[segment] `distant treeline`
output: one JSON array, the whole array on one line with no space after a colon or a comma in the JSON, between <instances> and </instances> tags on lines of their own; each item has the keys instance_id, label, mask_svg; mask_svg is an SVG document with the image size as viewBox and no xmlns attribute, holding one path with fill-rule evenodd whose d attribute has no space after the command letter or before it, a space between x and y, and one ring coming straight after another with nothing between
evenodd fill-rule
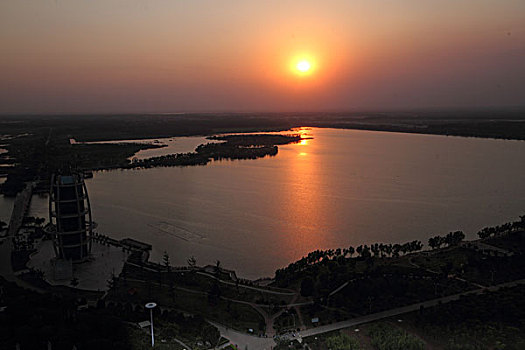
<instances>
[{"instance_id":1,"label":"distant treeline","mask_svg":"<svg viewBox=\"0 0 525 350\"><path fill-rule=\"evenodd\" d=\"M212 137L210 139L221 141L216 143L209 143L198 146L195 152L174 154L129 162L129 158L142 149L157 148L161 146L154 144L124 143L114 144L77 144L71 145L67 139L48 139L44 137L29 136L13 140L9 147L10 153L18 160L16 168L10 169L6 182L0 186L0 193L11 196L15 195L24 188L26 181L38 181L37 191L44 193L49 185L51 175L59 169L105 170L179 166L205 165L212 160L229 159L253 159L276 155L278 151L277 145L297 142L302 138L298 135L256 134L254 135L232 135Z\"/></svg>"},{"instance_id":2,"label":"distant treeline","mask_svg":"<svg viewBox=\"0 0 525 350\"><path fill-rule=\"evenodd\" d=\"M321 324L331 321L340 321L356 315L362 315L385 310L397 307L500 283L519 280L525 277L525 215L519 221L481 230L494 234L483 241L482 249L474 243L461 244L465 237L463 231L454 231L442 236L429 237L428 245L432 250L415 254L410 254L419 251L425 246L417 240L400 244L390 244L378 243L353 247L313 251L304 257L282 269L278 269L275 274L275 285L284 288L298 288L303 297L310 297L314 300L311 305L304 307L303 314L310 318L319 317Z\"/></svg>"},{"instance_id":3,"label":"distant treeline","mask_svg":"<svg viewBox=\"0 0 525 350\"><path fill-rule=\"evenodd\" d=\"M210 143L199 145L194 152L188 153L173 154L134 161L122 168L147 168L163 166L180 166L205 165L212 160L231 159L255 159L267 156L275 156L278 151L277 145L292 143L300 141L301 136L299 135L254 134L256 135L239 135L217 136L208 138L225 142Z\"/></svg>"},{"instance_id":4,"label":"distant treeline","mask_svg":"<svg viewBox=\"0 0 525 350\"><path fill-rule=\"evenodd\" d=\"M347 248L342 248L323 250L318 250L308 253L308 255L289 265L276 271L276 280L282 279L284 275L297 273L303 271L306 267L320 263L327 260L337 260L353 258L355 253L357 258L366 259L372 257L377 257L381 258L390 257L397 257L422 250L424 246L419 239L401 244L391 244L377 243L369 245L361 245L355 248L351 246ZM525 215L521 215L519 220L492 227L486 227L478 231L477 235L482 239L495 238L489 243L497 243L496 238L503 235L525 229ZM455 246L461 243L465 238L465 234L461 231L454 231L442 236L437 235L428 239L428 246L433 249ZM521 234L515 237L521 237Z\"/></svg>"},{"instance_id":5,"label":"distant treeline","mask_svg":"<svg viewBox=\"0 0 525 350\"><path fill-rule=\"evenodd\" d=\"M525 215L520 216L520 220L503 224L504 225L499 225L492 227L486 227L481 230L477 233L480 238L484 239L501 235L512 231L525 229Z\"/></svg>"},{"instance_id":6,"label":"distant treeline","mask_svg":"<svg viewBox=\"0 0 525 350\"><path fill-rule=\"evenodd\" d=\"M0 164L16 166L3 169L3 173L8 175L6 182L0 186L0 193L13 196L23 189L25 181L39 181L38 191L45 191L49 183L49 175L58 167L70 166L85 170L112 169L130 166L127 159L140 150L157 146L142 144L89 144L69 145L69 138L83 141L126 140L243 132L278 131L298 127L322 127L446 135L525 140L525 113L521 110L498 110L464 111L436 111L377 113L340 112L334 113L244 113L136 115L82 115L0 116L0 135L3 139L1 146L9 152L0 156ZM205 158L195 156L175 156L154 160L143 166L163 166L205 164ZM231 152L226 158L235 159L260 158L261 153L244 151L236 154ZM275 154L275 149L258 150L265 155Z\"/></svg>"},{"instance_id":7,"label":"distant treeline","mask_svg":"<svg viewBox=\"0 0 525 350\"><path fill-rule=\"evenodd\" d=\"M290 264L287 267L276 270L275 277L277 281L287 278L291 275L299 273L308 267L329 260L336 260L340 262L346 259L351 259L357 253L356 258L365 259L374 257L378 258L397 257L422 250L424 246L422 242L418 240L413 241L400 244L397 243L393 244L376 243L369 246L365 244L357 247L341 248L325 250L318 250L311 252L306 256L297 261ZM432 249L441 248L443 245L448 246L454 246L459 244L466 237L462 231L451 232L444 236L436 236L432 237L428 240L428 244Z\"/></svg>"},{"instance_id":8,"label":"distant treeline","mask_svg":"<svg viewBox=\"0 0 525 350\"><path fill-rule=\"evenodd\" d=\"M290 264L286 267L276 271L275 276L277 281L283 279L284 275L297 273L306 269L306 267L320 263L329 260L335 260L340 261L343 259L351 259L357 253L356 258L383 257L398 257L405 254L421 250L424 246L420 241L416 240L411 242L407 242L403 244L390 244L376 243L369 246L367 245L361 245L355 248L351 246L348 248L342 248L323 250L315 250L299 260Z\"/></svg>"}]
</instances>

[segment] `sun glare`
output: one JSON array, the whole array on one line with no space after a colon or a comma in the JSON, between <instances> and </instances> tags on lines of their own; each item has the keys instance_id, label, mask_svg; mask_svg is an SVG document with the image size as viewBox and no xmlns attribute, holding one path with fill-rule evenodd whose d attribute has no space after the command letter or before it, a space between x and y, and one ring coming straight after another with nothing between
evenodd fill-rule
<instances>
[{"instance_id":1,"label":"sun glare","mask_svg":"<svg viewBox=\"0 0 525 350\"><path fill-rule=\"evenodd\" d=\"M290 64L291 71L296 75L305 77L313 74L316 70L317 65L314 59L309 55L303 55L299 56L295 56L291 61Z\"/></svg>"},{"instance_id":2,"label":"sun glare","mask_svg":"<svg viewBox=\"0 0 525 350\"><path fill-rule=\"evenodd\" d=\"M296 66L297 70L298 70L301 72L306 72L310 70L311 66L311 65L308 61L304 60L300 61L299 61Z\"/></svg>"}]
</instances>

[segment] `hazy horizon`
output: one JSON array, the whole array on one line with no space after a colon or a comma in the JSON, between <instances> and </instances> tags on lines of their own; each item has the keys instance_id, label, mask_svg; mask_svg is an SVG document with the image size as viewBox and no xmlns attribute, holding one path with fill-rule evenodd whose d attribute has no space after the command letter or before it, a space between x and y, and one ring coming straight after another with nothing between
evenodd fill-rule
<instances>
[{"instance_id":1,"label":"hazy horizon","mask_svg":"<svg viewBox=\"0 0 525 350\"><path fill-rule=\"evenodd\" d=\"M428 107L412 108L402 107L386 109L379 109L365 108L361 109L321 110L230 110L201 110L179 111L168 112L164 111L109 111L107 112L101 111L87 112L83 111L31 112L4 112L0 113L0 117L22 117L26 116L30 117L47 116L119 116L151 116L202 115L254 115L265 114L269 115L286 114L308 115L315 114L340 115L371 114L392 114L394 117L396 114L429 113L478 113L482 114L487 113L520 113L525 112L525 105L519 105L515 106L490 106L468 107ZM451 115L448 117L463 117L460 115Z\"/></svg>"},{"instance_id":2,"label":"hazy horizon","mask_svg":"<svg viewBox=\"0 0 525 350\"><path fill-rule=\"evenodd\" d=\"M397 111L497 108L522 108L525 93L525 1L387 1L347 2L342 0L324 1L276 1L254 2L230 1L111 1L7 0L0 3L0 41L4 50L0 62L0 114L72 114L223 113ZM300 59L307 59L313 66L308 75L297 74L292 67Z\"/></svg>"}]
</instances>

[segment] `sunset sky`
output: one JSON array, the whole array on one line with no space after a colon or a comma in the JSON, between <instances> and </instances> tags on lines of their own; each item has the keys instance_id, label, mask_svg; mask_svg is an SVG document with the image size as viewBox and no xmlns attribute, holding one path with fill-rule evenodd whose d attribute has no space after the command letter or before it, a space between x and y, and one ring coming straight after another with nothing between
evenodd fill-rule
<instances>
[{"instance_id":1,"label":"sunset sky","mask_svg":"<svg viewBox=\"0 0 525 350\"><path fill-rule=\"evenodd\" d=\"M231 111L341 111L366 109L381 110L413 108L498 107L525 105L525 1L487 0L310 1L136 0L1 0L0 5L0 113L61 113ZM298 71L296 65L303 59L311 66L307 72Z\"/></svg>"}]
</instances>

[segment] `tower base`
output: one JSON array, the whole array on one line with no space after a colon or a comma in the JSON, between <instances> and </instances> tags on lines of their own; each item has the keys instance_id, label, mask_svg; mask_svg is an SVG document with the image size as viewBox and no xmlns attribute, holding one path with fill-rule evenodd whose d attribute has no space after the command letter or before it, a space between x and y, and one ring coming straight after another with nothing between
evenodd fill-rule
<instances>
[{"instance_id":1,"label":"tower base","mask_svg":"<svg viewBox=\"0 0 525 350\"><path fill-rule=\"evenodd\" d=\"M53 279L57 281L66 280L71 280L73 276L73 264L71 260L69 260L53 258L51 260L53 275Z\"/></svg>"}]
</instances>

